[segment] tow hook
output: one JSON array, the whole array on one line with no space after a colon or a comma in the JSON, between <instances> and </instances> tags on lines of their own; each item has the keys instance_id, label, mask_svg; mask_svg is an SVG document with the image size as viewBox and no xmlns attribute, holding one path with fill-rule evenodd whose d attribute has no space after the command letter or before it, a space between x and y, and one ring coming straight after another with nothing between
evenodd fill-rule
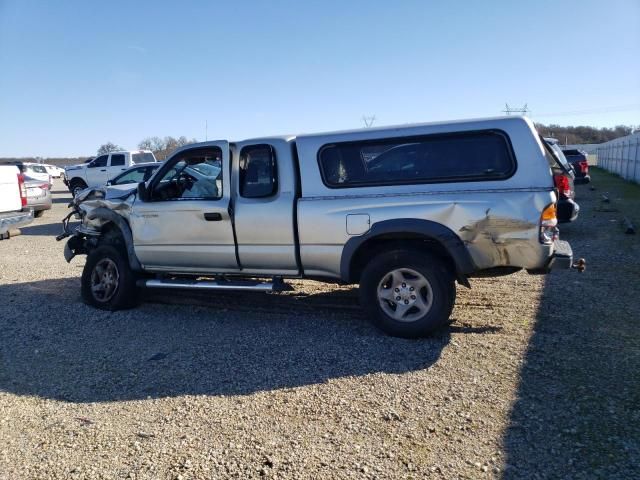
<instances>
[{"instance_id":1,"label":"tow hook","mask_svg":"<svg viewBox=\"0 0 640 480\"><path fill-rule=\"evenodd\" d=\"M585 271L586 267L586 260L583 258L579 258L574 264L573 262L572 268L577 269L579 273L581 273Z\"/></svg>"}]
</instances>

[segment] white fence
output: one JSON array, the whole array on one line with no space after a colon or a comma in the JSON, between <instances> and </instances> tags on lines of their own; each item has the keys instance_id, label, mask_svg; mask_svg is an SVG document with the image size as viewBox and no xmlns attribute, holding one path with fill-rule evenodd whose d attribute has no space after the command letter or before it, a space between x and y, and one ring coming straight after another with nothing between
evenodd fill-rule
<instances>
[{"instance_id":1,"label":"white fence","mask_svg":"<svg viewBox=\"0 0 640 480\"><path fill-rule=\"evenodd\" d=\"M640 133L636 133L628 136L623 137L601 144L596 150L598 167L604 168L610 172L615 173L626 179L640 183Z\"/></svg>"}]
</instances>

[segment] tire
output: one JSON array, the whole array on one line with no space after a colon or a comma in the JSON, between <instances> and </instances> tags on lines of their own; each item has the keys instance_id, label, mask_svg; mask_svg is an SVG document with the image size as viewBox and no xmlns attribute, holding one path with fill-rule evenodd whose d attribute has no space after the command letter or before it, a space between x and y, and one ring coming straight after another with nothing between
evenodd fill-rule
<instances>
[{"instance_id":1,"label":"tire","mask_svg":"<svg viewBox=\"0 0 640 480\"><path fill-rule=\"evenodd\" d=\"M417 250L393 250L374 257L365 267L361 276L359 292L362 305L374 325L391 336L406 338L418 338L428 336L447 323L455 302L456 292L454 274L439 257Z\"/></svg>"},{"instance_id":2,"label":"tire","mask_svg":"<svg viewBox=\"0 0 640 480\"><path fill-rule=\"evenodd\" d=\"M38 211L34 211L34 218L39 218L43 216L44 212L44 210L40 210Z\"/></svg>"},{"instance_id":3,"label":"tire","mask_svg":"<svg viewBox=\"0 0 640 480\"><path fill-rule=\"evenodd\" d=\"M73 179L69 184L69 189L72 194L73 197L75 198L79 192L87 188L87 187L86 183L82 180L78 179Z\"/></svg>"},{"instance_id":4,"label":"tire","mask_svg":"<svg viewBox=\"0 0 640 480\"><path fill-rule=\"evenodd\" d=\"M110 245L105 245L97 248L89 254L82 274L81 287L82 298L85 303L99 309L112 311L131 308L135 306L137 298L136 278L134 272L130 269L127 258L121 251Z\"/></svg>"}]
</instances>

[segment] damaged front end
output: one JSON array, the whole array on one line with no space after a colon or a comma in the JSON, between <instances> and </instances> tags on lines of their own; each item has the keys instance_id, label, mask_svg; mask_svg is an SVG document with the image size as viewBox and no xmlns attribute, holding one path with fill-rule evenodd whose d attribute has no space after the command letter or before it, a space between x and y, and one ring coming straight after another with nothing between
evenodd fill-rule
<instances>
[{"instance_id":1,"label":"damaged front end","mask_svg":"<svg viewBox=\"0 0 640 480\"><path fill-rule=\"evenodd\" d=\"M135 197L135 187L130 190L112 189L108 187L102 188L86 189L74 198L67 206L73 210L62 220L63 232L55 238L59 241L69 237L64 249L65 261L70 262L76 255L87 254L98 246L105 231L106 224L120 223L123 219L128 220L132 204ZM79 225L72 220L80 220Z\"/></svg>"}]
</instances>

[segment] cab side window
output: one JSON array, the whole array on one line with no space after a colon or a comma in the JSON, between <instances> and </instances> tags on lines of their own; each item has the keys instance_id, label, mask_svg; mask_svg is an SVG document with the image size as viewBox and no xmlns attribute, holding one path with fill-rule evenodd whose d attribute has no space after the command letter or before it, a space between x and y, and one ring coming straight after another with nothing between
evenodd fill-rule
<instances>
[{"instance_id":1,"label":"cab side window","mask_svg":"<svg viewBox=\"0 0 640 480\"><path fill-rule=\"evenodd\" d=\"M278 180L276 158L275 151L271 145L262 144L244 147L240 152L239 169L239 181L240 195L245 198L263 198L272 196L276 194L278 189Z\"/></svg>"},{"instance_id":2,"label":"cab side window","mask_svg":"<svg viewBox=\"0 0 640 480\"><path fill-rule=\"evenodd\" d=\"M113 166L124 166L125 164L125 155L123 154L112 154L111 157L110 165Z\"/></svg>"},{"instance_id":3,"label":"cab side window","mask_svg":"<svg viewBox=\"0 0 640 480\"><path fill-rule=\"evenodd\" d=\"M90 168L105 167L106 167L108 158L108 155L102 155L93 160L89 165Z\"/></svg>"}]
</instances>

